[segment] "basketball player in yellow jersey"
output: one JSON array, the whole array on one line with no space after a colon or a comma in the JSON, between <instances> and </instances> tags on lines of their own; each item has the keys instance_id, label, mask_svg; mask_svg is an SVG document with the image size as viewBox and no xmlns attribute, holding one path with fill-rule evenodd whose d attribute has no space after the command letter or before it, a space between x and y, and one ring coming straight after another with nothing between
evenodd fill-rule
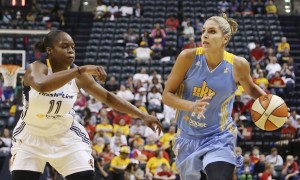
<instances>
[{"instance_id":1,"label":"basketball player in yellow jersey","mask_svg":"<svg viewBox=\"0 0 300 180\"><path fill-rule=\"evenodd\" d=\"M68 34L62 31L50 31L37 46L41 52L46 52L48 56L47 61L36 61L29 65L24 77L23 88L24 105L22 115L15 128L12 136L13 144L11 151L12 155L11 162L12 180L38 180L45 167L47 161L61 174L68 180L94 180L94 163L91 155L91 151L90 141L84 127L74 120L72 108L80 88L84 89L88 93L98 100L119 111L131 114L144 120L145 124L154 130L159 128L159 134L162 129L161 125L155 117L145 114L126 101L107 91L103 88L93 79L92 74L102 81L106 80L106 74L102 67L93 65L87 65L80 67L73 65L75 57L74 42Z\"/></svg>"},{"instance_id":2,"label":"basketball player in yellow jersey","mask_svg":"<svg viewBox=\"0 0 300 180\"><path fill-rule=\"evenodd\" d=\"M228 180L232 179L233 171L237 162L237 158L234 152L236 141L236 135L237 129L231 118L231 114L234 98L234 94L237 88L236 84L240 84L251 97L255 99L266 93L254 84L250 76L250 68L247 60L225 51L225 48L231 37L237 30L237 23L223 14L220 16L215 16L208 18L203 27L201 39L204 47L184 50L179 55L168 79L163 94L163 103L178 110L176 115L178 127L178 132L174 139L173 149L176 156L176 165L182 180L199 180L201 177L200 172L202 169L206 173L208 180Z\"/></svg>"}]
</instances>

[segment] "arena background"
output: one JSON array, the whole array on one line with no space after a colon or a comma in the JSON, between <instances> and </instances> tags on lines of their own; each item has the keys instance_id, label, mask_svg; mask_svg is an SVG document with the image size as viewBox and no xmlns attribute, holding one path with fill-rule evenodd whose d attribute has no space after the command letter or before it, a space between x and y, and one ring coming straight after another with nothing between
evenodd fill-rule
<instances>
[{"instance_id":1,"label":"arena background","mask_svg":"<svg viewBox=\"0 0 300 180\"><path fill-rule=\"evenodd\" d=\"M1 136L0 151L0 180L10 179L8 168L9 150L10 136L4 136L3 131L8 130L11 134L22 110L22 76L27 65L37 59L45 58L45 54L41 54L34 49L34 44L42 38L49 30L58 29L64 30L72 36L76 44L76 65L95 64L103 66L108 74L107 81L103 86L109 90L118 93L122 84L131 92L134 98L128 99L139 108L157 116L164 125L165 133L169 132L170 126L175 125L174 110L162 104L159 97L177 56L185 48L200 46L201 27L206 18L224 11L239 23L239 32L233 36L227 47L228 51L246 58L252 67L254 81L265 88L267 92L276 93L284 99L291 111L288 123L283 127L275 131L269 132L260 130L252 123L249 111L251 107L251 100L244 93L242 89L236 92L237 97L232 115L239 128L238 146L242 148L244 154L250 155L254 167L259 158L252 150L257 148L265 156L269 155L271 148L276 147L284 162L282 166L276 169L280 175L285 163L287 155L294 155L295 162L299 163L300 145L299 141L300 133L300 74L299 70L300 60L300 0L275 0L276 12L269 0L239 0L235 1L199 0L140 0L141 15L134 13L126 16L125 12L136 12L137 0L115 0L115 6L122 9L124 14L119 11L113 15L107 12L97 17L96 13L97 1L69 0L0 0L0 64L12 64L22 66L17 76L17 87L4 87L4 78L0 75L0 132ZM129 129L136 120L129 115L116 113L102 104L94 103L92 97L87 96L83 93L83 98L78 100L76 107L79 121L86 127L93 142L96 144L97 127L105 115L101 114L101 110L107 111L107 118L113 127L121 119L125 119ZM268 64L275 57L282 68L281 73L285 86L281 91L274 85ZM174 158L169 142L173 136L170 132L166 141L160 138L154 139L157 148L163 147L169 155L170 165L172 165ZM136 49L145 43L152 51L149 59L140 59ZM57 179L62 178L48 165L42 179ZM286 37L291 48L282 54L278 48L281 42L282 37ZM158 23L167 35L156 37L150 34ZM154 85L151 81L138 82L150 78L139 72L144 68L151 79L158 76L158 83ZM134 135L125 134L128 141L127 145L133 150ZM263 77L269 82L264 84L261 79L257 80L259 72L263 72ZM147 137L142 137L146 148L149 143ZM193 34L187 27L188 21L194 30ZM255 178L259 174L253 170L250 174ZM153 86L158 87L158 94L151 90ZM103 4L109 6L111 1L103 0ZM149 94L156 98L154 102L149 98ZM260 64L260 69L255 70L256 64ZM128 28L132 28L132 33L128 33ZM105 167L108 173L109 162ZM146 37L145 30L151 35ZM272 48L274 53L267 54ZM97 156L101 157L101 152L97 152ZM242 179L242 174L238 174L238 178ZM119 92L119 96L127 96ZM154 69L158 75L153 75ZM133 76L133 83L129 79ZM254 48L257 43L260 47ZM140 166L144 170L145 166Z\"/></svg>"}]
</instances>

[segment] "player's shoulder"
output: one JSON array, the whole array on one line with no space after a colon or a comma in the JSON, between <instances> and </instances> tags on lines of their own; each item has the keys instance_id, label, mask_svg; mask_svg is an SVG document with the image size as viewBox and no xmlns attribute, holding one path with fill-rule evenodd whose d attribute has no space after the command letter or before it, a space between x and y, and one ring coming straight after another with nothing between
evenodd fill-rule
<instances>
[{"instance_id":1,"label":"player's shoulder","mask_svg":"<svg viewBox=\"0 0 300 180\"><path fill-rule=\"evenodd\" d=\"M182 59L186 61L189 60L193 60L193 58L194 58L196 54L200 54L199 52L200 48L192 48L190 49L186 49L182 50L178 57L178 59ZM202 48L201 49L202 51Z\"/></svg>"},{"instance_id":2,"label":"player's shoulder","mask_svg":"<svg viewBox=\"0 0 300 180\"><path fill-rule=\"evenodd\" d=\"M234 58L234 63L233 63L235 67L240 67L249 66L249 62L243 57L234 55L233 60Z\"/></svg>"}]
</instances>

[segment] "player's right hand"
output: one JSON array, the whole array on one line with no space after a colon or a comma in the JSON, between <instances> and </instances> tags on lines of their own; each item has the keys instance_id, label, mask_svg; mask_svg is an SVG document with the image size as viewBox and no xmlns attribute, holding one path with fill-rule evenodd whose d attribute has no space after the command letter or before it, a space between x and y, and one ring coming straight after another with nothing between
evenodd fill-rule
<instances>
[{"instance_id":1,"label":"player's right hand","mask_svg":"<svg viewBox=\"0 0 300 180\"><path fill-rule=\"evenodd\" d=\"M212 98L211 96L207 96L203 98L195 101L195 103L194 101L191 108L191 112L195 112L196 113L201 114L206 110L206 106L210 104L206 101L208 101Z\"/></svg>"},{"instance_id":2,"label":"player's right hand","mask_svg":"<svg viewBox=\"0 0 300 180\"><path fill-rule=\"evenodd\" d=\"M88 65L84 65L86 66L81 66L80 69L81 72L90 74L97 77L95 78L101 82L105 82L107 75L107 74L102 66Z\"/></svg>"}]
</instances>

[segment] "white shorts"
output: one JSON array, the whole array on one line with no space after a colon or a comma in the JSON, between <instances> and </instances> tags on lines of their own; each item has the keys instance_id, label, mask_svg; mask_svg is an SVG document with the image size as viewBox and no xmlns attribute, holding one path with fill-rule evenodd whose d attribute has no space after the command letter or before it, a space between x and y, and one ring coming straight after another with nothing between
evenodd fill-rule
<instances>
[{"instance_id":1,"label":"white shorts","mask_svg":"<svg viewBox=\"0 0 300 180\"><path fill-rule=\"evenodd\" d=\"M26 131L26 125L24 121L20 120L14 130L13 135L13 145L11 151L12 155L11 162L11 171L16 170L26 170L38 172L43 172L47 161L53 167L61 174L65 177L74 173L90 170L94 170L94 160L91 154L92 152L89 137L84 127L75 121L70 129L65 133L53 136L38 136L31 134Z\"/></svg>"}]
</instances>

